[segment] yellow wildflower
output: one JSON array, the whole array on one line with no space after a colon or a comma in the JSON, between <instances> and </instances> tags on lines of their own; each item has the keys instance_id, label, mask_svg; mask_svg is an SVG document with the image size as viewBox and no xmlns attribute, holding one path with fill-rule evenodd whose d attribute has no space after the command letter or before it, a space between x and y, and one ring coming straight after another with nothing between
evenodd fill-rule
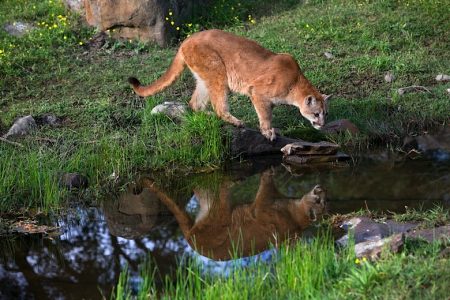
<instances>
[{"instance_id":1,"label":"yellow wildflower","mask_svg":"<svg viewBox=\"0 0 450 300\"><path fill-rule=\"evenodd\" d=\"M355 260L355 264L360 264L361 262L357 257Z\"/></svg>"},{"instance_id":2,"label":"yellow wildflower","mask_svg":"<svg viewBox=\"0 0 450 300\"><path fill-rule=\"evenodd\" d=\"M169 19L170 18L166 17L165 20L168 21Z\"/></svg>"},{"instance_id":3,"label":"yellow wildflower","mask_svg":"<svg viewBox=\"0 0 450 300\"><path fill-rule=\"evenodd\" d=\"M170 10L169 12L169 16L172 16L173 14Z\"/></svg>"},{"instance_id":4,"label":"yellow wildflower","mask_svg":"<svg viewBox=\"0 0 450 300\"><path fill-rule=\"evenodd\" d=\"M192 23L186 24L188 25L188 27L192 27Z\"/></svg>"},{"instance_id":5,"label":"yellow wildflower","mask_svg":"<svg viewBox=\"0 0 450 300\"><path fill-rule=\"evenodd\" d=\"M81 41L80 40L79 45L83 45L83 42Z\"/></svg>"},{"instance_id":6,"label":"yellow wildflower","mask_svg":"<svg viewBox=\"0 0 450 300\"><path fill-rule=\"evenodd\" d=\"M255 24L256 22L253 18L251 21L252 24Z\"/></svg>"},{"instance_id":7,"label":"yellow wildflower","mask_svg":"<svg viewBox=\"0 0 450 300\"><path fill-rule=\"evenodd\" d=\"M64 36L63 39L66 40L67 38L67 36Z\"/></svg>"},{"instance_id":8,"label":"yellow wildflower","mask_svg":"<svg viewBox=\"0 0 450 300\"><path fill-rule=\"evenodd\" d=\"M180 29L180 27L177 26L176 29L178 32Z\"/></svg>"},{"instance_id":9,"label":"yellow wildflower","mask_svg":"<svg viewBox=\"0 0 450 300\"><path fill-rule=\"evenodd\" d=\"M53 24L53 28L57 28L59 26L57 24Z\"/></svg>"},{"instance_id":10,"label":"yellow wildflower","mask_svg":"<svg viewBox=\"0 0 450 300\"><path fill-rule=\"evenodd\" d=\"M174 21L172 21L169 23L173 26L174 25Z\"/></svg>"}]
</instances>

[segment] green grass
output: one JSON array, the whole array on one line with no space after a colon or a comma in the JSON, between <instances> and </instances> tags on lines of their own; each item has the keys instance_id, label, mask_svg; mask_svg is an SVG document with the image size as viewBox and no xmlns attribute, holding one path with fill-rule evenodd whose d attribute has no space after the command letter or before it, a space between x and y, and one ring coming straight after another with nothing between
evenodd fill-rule
<instances>
[{"instance_id":1,"label":"green grass","mask_svg":"<svg viewBox=\"0 0 450 300\"><path fill-rule=\"evenodd\" d=\"M194 79L186 72L175 85L157 96L143 101L133 94L125 79L132 74L147 83L159 77L169 66L177 47L164 49L136 42L109 40L103 49L90 49L88 44L95 30L83 27L78 16L66 12L59 1L3 0L0 15L0 23L23 21L32 22L38 29L21 38L12 37L0 29L0 133L4 133L18 116L52 113L65 118L64 124L56 128L40 128L35 134L16 140L24 145L23 149L0 142L0 155L10 159L0 161L0 212L22 207L57 208L65 193L57 185L59 172L80 172L87 176L94 190L102 185L112 173L125 177L130 176L140 169L153 168L171 169L176 167L190 170L219 167L227 158L226 135L221 128L222 122L215 117L202 114L189 114L181 124L165 118L150 116L149 112L154 105L167 100L188 101L194 86ZM237 13L231 9L237 1L216 3L223 6L211 18L194 20L197 24L204 22L207 27L217 26L255 40L273 51L291 53L298 61L307 77L323 92L336 95L330 107L329 120L348 118L360 128L360 136L326 136L317 132L291 107L277 107L274 112L274 126L291 136L313 140L328 139L352 146L366 148L373 145L398 144L404 135L420 133L449 122L450 108L447 92L448 84L436 83L433 77L450 69L448 7L444 1L310 1L306 3L284 0L275 5L264 1L247 2ZM233 95L229 98L232 112L252 127L258 127L257 116L249 100L241 96ZM411 94L400 97L395 93L397 88L415 84L426 85L432 92ZM385 71L392 71L397 78L391 85L382 81ZM329 61L323 54L324 50L332 52L336 57ZM239 16L238 21L226 21L235 13Z\"/></svg>"},{"instance_id":2,"label":"green grass","mask_svg":"<svg viewBox=\"0 0 450 300\"><path fill-rule=\"evenodd\" d=\"M322 235L309 242L301 241L294 245L281 247L278 260L272 264L264 264L258 263L245 268L237 268L228 275L206 275L194 259L178 267L175 278L164 278L162 288L157 295L155 283L157 272L140 273L142 283L137 291L138 299L148 297L166 299L444 299L448 297L447 285L450 275L447 270L450 266L450 260L437 256L444 245L438 243L417 245L407 242L404 251L399 254L384 253L379 261L373 262L363 259L356 259L351 247L343 249L337 252L329 235ZM125 291L121 294L115 293L114 299L131 299L130 288L124 288L128 283L125 279L117 284L116 291ZM125 277L128 272L126 268L121 275ZM151 270L151 265L144 263L148 270Z\"/></svg>"}]
</instances>

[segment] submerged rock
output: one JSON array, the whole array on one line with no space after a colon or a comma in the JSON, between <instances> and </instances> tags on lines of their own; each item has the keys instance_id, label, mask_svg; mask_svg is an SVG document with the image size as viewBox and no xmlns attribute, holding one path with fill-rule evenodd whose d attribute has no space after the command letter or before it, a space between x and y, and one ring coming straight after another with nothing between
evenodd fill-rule
<instances>
[{"instance_id":1,"label":"submerged rock","mask_svg":"<svg viewBox=\"0 0 450 300\"><path fill-rule=\"evenodd\" d=\"M78 173L66 173L61 176L61 177L59 181L60 186L65 188L69 190L76 189L80 189L87 188L88 186L88 180L85 176Z\"/></svg>"},{"instance_id":2,"label":"submerged rock","mask_svg":"<svg viewBox=\"0 0 450 300\"><path fill-rule=\"evenodd\" d=\"M301 141L289 144L282 148L281 151L285 155L329 155L336 154L339 147L339 145L332 143L323 141L316 143Z\"/></svg>"},{"instance_id":3,"label":"submerged rock","mask_svg":"<svg viewBox=\"0 0 450 300\"><path fill-rule=\"evenodd\" d=\"M157 105L151 110L151 114L163 114L168 116L171 118L180 120L186 113L187 111L187 107L185 104L178 102L165 102L162 104Z\"/></svg>"},{"instance_id":4,"label":"submerged rock","mask_svg":"<svg viewBox=\"0 0 450 300\"><path fill-rule=\"evenodd\" d=\"M7 138L14 136L25 135L26 135L36 129L36 123L34 118L30 115L17 119L7 133L2 137Z\"/></svg>"},{"instance_id":5,"label":"submerged rock","mask_svg":"<svg viewBox=\"0 0 450 300\"><path fill-rule=\"evenodd\" d=\"M298 166L302 166L306 164L311 164L332 163L336 163L348 161L352 158L350 156L344 153L340 152L338 152L338 153L330 155L319 155L291 156L287 156L283 157L283 162L291 165Z\"/></svg>"}]
</instances>

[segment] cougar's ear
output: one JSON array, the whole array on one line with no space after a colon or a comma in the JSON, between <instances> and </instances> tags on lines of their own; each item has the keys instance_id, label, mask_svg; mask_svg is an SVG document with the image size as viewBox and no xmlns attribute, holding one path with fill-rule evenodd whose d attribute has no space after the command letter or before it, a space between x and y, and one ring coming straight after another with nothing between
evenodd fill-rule
<instances>
[{"instance_id":1,"label":"cougar's ear","mask_svg":"<svg viewBox=\"0 0 450 300\"><path fill-rule=\"evenodd\" d=\"M333 95L331 93L330 95L322 94L324 102L325 101L326 102L331 99Z\"/></svg>"},{"instance_id":2,"label":"cougar's ear","mask_svg":"<svg viewBox=\"0 0 450 300\"><path fill-rule=\"evenodd\" d=\"M316 104L316 100L314 96L310 95L308 95L305 99L307 105L310 106L311 106Z\"/></svg>"}]
</instances>

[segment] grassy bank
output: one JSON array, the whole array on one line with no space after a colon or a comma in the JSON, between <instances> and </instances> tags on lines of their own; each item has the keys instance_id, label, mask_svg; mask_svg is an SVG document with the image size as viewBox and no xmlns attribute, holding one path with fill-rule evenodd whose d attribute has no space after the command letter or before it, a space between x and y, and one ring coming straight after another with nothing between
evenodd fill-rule
<instances>
[{"instance_id":1,"label":"grassy bank","mask_svg":"<svg viewBox=\"0 0 450 300\"><path fill-rule=\"evenodd\" d=\"M38 28L22 38L13 37L0 29L0 130L2 135L16 118L22 115L51 113L64 118L62 125L56 128L42 127L29 136L16 140L25 146L21 148L0 142L0 212L26 207L50 208L59 206L64 194L58 186L58 174L65 172L79 172L88 176L91 186L95 188L107 181L111 174L127 177L141 168L170 168L174 166L192 168L217 167L227 158L227 150L222 141L221 122L214 116L191 113L181 125L166 118L150 115L151 107L166 100L188 101L194 85L192 77L186 72L174 86L157 96L142 101L132 93L125 79L132 74L147 83L157 78L167 69L177 47L164 49L131 41L110 41L101 49L88 46L94 30L83 27L78 16L68 13L58 1L6 0L1 3L0 24L25 20ZM336 95L330 109L329 120L348 118L361 129L359 137L333 137L319 136L293 107L277 107L274 113L274 125L287 135L302 137L326 138L366 148L374 144L398 143L404 135L418 133L449 122L450 107L446 89L448 85L435 82L434 77L450 70L450 55L447 48L450 26L447 20L448 9L443 1L311 1L303 4L286 0L275 7L265 2L239 10L239 18L232 22L225 21L233 17L230 5L217 10L217 24L213 18L196 20L210 26L221 26L228 30L255 40L273 51L291 53L299 62L306 75L322 92ZM231 111L253 128L257 126L257 116L246 97L234 95L230 97ZM411 85L425 85L432 93L412 93L401 97L396 94L396 88ZM396 79L393 83L384 83L383 76L386 71L394 72ZM329 60L322 55L327 50L335 57ZM251 16L241 20L248 12Z\"/></svg>"},{"instance_id":2,"label":"grassy bank","mask_svg":"<svg viewBox=\"0 0 450 300\"><path fill-rule=\"evenodd\" d=\"M158 298L165 299L364 299L443 299L448 297L447 283L450 278L448 271L450 264L449 259L438 256L444 244L438 241L433 244L419 243L411 241L407 242L402 253L398 254L384 253L379 261L371 262L365 259L357 259L350 247L338 250L337 255L332 239L326 234L315 238L312 242L299 242L294 245L281 247L277 260L270 264L257 263L246 267L239 266L227 276L222 273L211 275L201 263L193 259L178 267L175 278L162 279L163 287L156 287L155 282L160 280L157 270L153 269L152 264L147 262L141 265L140 280L138 285L134 284L134 294L128 279L128 270L124 270L113 293L112 299L130 299L134 297L138 299Z\"/></svg>"}]
</instances>

